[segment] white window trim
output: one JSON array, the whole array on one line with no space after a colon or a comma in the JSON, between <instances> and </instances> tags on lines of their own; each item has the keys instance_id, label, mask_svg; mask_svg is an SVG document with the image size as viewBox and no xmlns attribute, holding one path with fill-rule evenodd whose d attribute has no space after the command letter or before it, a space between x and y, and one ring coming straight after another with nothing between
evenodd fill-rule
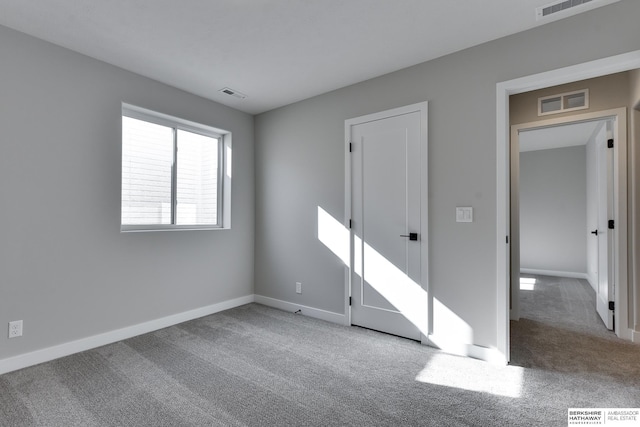
<instances>
[{"instance_id":1,"label":"white window trim","mask_svg":"<svg viewBox=\"0 0 640 427\"><path fill-rule=\"evenodd\" d=\"M559 94L551 95L538 98L538 116L543 116L563 113L587 109L589 108L589 88L575 91L567 92ZM584 94L585 104L581 106L575 107L565 108L565 98L576 94ZM560 109L544 112L542 110L542 106L544 101L556 98L560 98Z\"/></svg>"},{"instance_id":2,"label":"white window trim","mask_svg":"<svg viewBox=\"0 0 640 427\"><path fill-rule=\"evenodd\" d=\"M120 232L145 232L168 231L203 230L225 230L231 228L231 194L232 136L231 132L168 115L122 102L122 109L121 116L129 117L202 135L220 139L219 151L218 186L218 202L219 206L217 224L191 225L163 224L122 224L122 219ZM172 191L175 191L175 181L172 185ZM122 213L122 204L120 211Z\"/></svg>"}]
</instances>

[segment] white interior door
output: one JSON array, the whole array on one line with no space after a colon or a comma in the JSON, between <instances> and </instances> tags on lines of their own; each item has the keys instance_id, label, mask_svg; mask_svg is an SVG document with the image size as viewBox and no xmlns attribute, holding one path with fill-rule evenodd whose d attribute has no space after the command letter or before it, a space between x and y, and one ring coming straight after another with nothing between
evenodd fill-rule
<instances>
[{"instance_id":1,"label":"white interior door","mask_svg":"<svg viewBox=\"0 0 640 427\"><path fill-rule=\"evenodd\" d=\"M422 339L419 325L427 311L427 297L421 286L420 178L421 174L421 112L415 111L408 113L383 117L350 126L350 140L352 144L351 162L353 259L353 267L351 271L351 320L353 324L417 340Z\"/></svg>"},{"instance_id":2,"label":"white interior door","mask_svg":"<svg viewBox=\"0 0 640 427\"><path fill-rule=\"evenodd\" d=\"M609 309L609 302L614 300L614 279L613 275L614 269L609 267L613 266L614 234L609 228L609 220L614 218L614 210L613 166L614 156L613 149L608 148L608 139L607 132L601 132L596 141L597 162L598 214L598 226L597 230L598 248L598 276L596 309L608 330L614 330L614 311ZM611 127L609 122L606 127Z\"/></svg>"}]
</instances>

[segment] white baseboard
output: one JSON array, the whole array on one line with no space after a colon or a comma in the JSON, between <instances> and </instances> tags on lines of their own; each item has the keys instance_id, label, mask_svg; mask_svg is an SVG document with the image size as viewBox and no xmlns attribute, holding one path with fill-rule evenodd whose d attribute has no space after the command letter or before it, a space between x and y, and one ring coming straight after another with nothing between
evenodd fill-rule
<instances>
[{"instance_id":1,"label":"white baseboard","mask_svg":"<svg viewBox=\"0 0 640 427\"><path fill-rule=\"evenodd\" d=\"M432 334L422 343L437 348L449 353L456 355L474 358L498 365L507 365L506 357L496 349L488 348L470 344L455 343L445 339L439 339ZM345 325L349 325L346 315L297 304L259 295L255 295L255 302L261 304L286 311L293 312L301 310L301 314L331 322Z\"/></svg>"},{"instance_id":2,"label":"white baseboard","mask_svg":"<svg viewBox=\"0 0 640 427\"><path fill-rule=\"evenodd\" d=\"M546 270L536 269L520 268L520 272L524 274L542 275L549 276L571 278L575 278L589 280L587 273L570 272L562 271Z\"/></svg>"},{"instance_id":3,"label":"white baseboard","mask_svg":"<svg viewBox=\"0 0 640 427\"><path fill-rule=\"evenodd\" d=\"M634 330L630 328L620 328L620 329L617 333L618 337L622 339L632 342L634 342Z\"/></svg>"},{"instance_id":4,"label":"white baseboard","mask_svg":"<svg viewBox=\"0 0 640 427\"><path fill-rule=\"evenodd\" d=\"M300 314L338 324L347 325L347 317L343 314L328 311L311 307L259 295L255 295L255 302L264 305L285 311L296 312L300 309Z\"/></svg>"},{"instance_id":5,"label":"white baseboard","mask_svg":"<svg viewBox=\"0 0 640 427\"><path fill-rule=\"evenodd\" d=\"M102 346L191 320L254 302L254 295L246 296L199 308L138 324L77 340L15 356L0 360L0 375L9 372L35 365L73 354Z\"/></svg>"},{"instance_id":6,"label":"white baseboard","mask_svg":"<svg viewBox=\"0 0 640 427\"><path fill-rule=\"evenodd\" d=\"M631 341L635 343L640 343L640 331L636 330L631 330Z\"/></svg>"},{"instance_id":7,"label":"white baseboard","mask_svg":"<svg viewBox=\"0 0 640 427\"><path fill-rule=\"evenodd\" d=\"M459 356L468 357L481 360L496 365L506 365L508 361L505 356L495 348L482 347L477 345L458 342L453 341L449 338L445 338L430 334L427 339L425 344L439 349L447 353Z\"/></svg>"}]
</instances>

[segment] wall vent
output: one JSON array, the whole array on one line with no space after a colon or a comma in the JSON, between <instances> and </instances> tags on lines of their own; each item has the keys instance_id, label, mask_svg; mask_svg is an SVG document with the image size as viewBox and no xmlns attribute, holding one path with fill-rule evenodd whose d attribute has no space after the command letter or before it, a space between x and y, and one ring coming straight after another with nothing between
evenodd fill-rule
<instances>
[{"instance_id":1,"label":"wall vent","mask_svg":"<svg viewBox=\"0 0 640 427\"><path fill-rule=\"evenodd\" d=\"M239 99L243 99L247 98L247 95L232 89L228 87L223 88L218 91L220 92L227 95L235 97Z\"/></svg>"},{"instance_id":2,"label":"wall vent","mask_svg":"<svg viewBox=\"0 0 640 427\"><path fill-rule=\"evenodd\" d=\"M538 98L538 116L568 112L577 110L588 109L589 107L589 89L584 89L582 90L547 96Z\"/></svg>"}]
</instances>

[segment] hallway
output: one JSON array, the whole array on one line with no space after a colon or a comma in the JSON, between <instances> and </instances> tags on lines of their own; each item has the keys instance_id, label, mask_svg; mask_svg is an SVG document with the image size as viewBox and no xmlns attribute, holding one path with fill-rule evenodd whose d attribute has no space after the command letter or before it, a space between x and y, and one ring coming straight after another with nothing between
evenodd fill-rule
<instances>
[{"instance_id":1,"label":"hallway","mask_svg":"<svg viewBox=\"0 0 640 427\"><path fill-rule=\"evenodd\" d=\"M623 383L640 381L640 346L620 339L605 328L595 309L595 293L586 280L535 275L522 275L521 280L520 304L521 312L520 321L511 321L511 365L561 372L569 372L579 374L591 374L615 378Z\"/></svg>"}]
</instances>

